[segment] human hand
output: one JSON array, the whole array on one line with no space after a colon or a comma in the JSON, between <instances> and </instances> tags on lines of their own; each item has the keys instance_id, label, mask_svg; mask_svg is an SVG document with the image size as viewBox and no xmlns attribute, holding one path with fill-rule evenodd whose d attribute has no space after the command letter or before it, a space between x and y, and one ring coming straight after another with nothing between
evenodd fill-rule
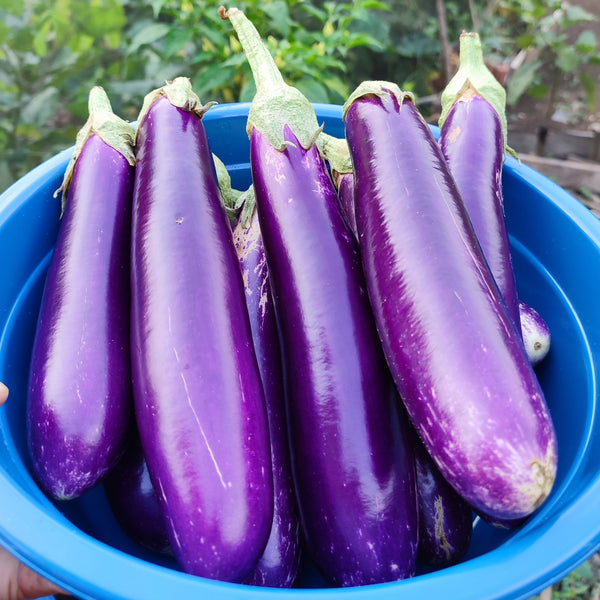
<instances>
[{"instance_id":1,"label":"human hand","mask_svg":"<svg viewBox=\"0 0 600 600\"><path fill-rule=\"evenodd\" d=\"M60 593L64 595L64 591L29 568L0 545L0 600L30 600ZM0 381L0 406L8 399L8 388Z\"/></svg>"}]
</instances>

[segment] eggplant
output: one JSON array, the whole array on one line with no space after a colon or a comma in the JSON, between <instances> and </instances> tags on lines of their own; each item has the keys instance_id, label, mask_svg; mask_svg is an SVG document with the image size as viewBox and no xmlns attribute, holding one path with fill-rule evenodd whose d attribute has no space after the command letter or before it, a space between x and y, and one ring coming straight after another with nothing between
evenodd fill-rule
<instances>
[{"instance_id":1,"label":"eggplant","mask_svg":"<svg viewBox=\"0 0 600 600\"><path fill-rule=\"evenodd\" d=\"M293 475L306 553L332 586L353 586L401 579L414 574L418 539L418 525L414 455L406 433L408 422L401 419L395 388L382 351L366 293L357 244L341 212L335 188L315 142L320 130L311 104L295 87L287 86L254 27L240 10L232 9L221 15L231 20L252 69L257 90L248 118L251 170L284 360L286 406Z\"/></svg>"},{"instance_id":2,"label":"eggplant","mask_svg":"<svg viewBox=\"0 0 600 600\"><path fill-rule=\"evenodd\" d=\"M320 137L324 138L319 147L324 157L329 163L334 183L337 189L342 209L354 234L358 238L354 208L354 175L352 169L346 166L344 158L350 154L345 141L322 133ZM551 341L551 335L548 325L535 309L520 300L517 300L521 334L527 355L532 365L537 366L549 352ZM512 270L512 257L503 263ZM511 280L510 273L507 279Z\"/></svg>"},{"instance_id":3,"label":"eggplant","mask_svg":"<svg viewBox=\"0 0 600 600\"><path fill-rule=\"evenodd\" d=\"M345 129L355 175L355 213L368 292L385 353L401 397L418 434L443 476L473 507L496 519L516 519L529 515L544 502L552 488L556 476L557 444L554 425L542 390L524 349L523 343L482 252L466 210L441 151L431 131L410 97L393 83L372 81L359 85L344 106Z\"/></svg>"},{"instance_id":4,"label":"eggplant","mask_svg":"<svg viewBox=\"0 0 600 600\"><path fill-rule=\"evenodd\" d=\"M348 146L346 140L332 136L322 132L319 136L317 143L320 152L330 167L331 176L339 196L342 212L348 222L350 228L358 240L358 235L356 227L356 221L354 211L354 177L351 158Z\"/></svg>"},{"instance_id":5,"label":"eggplant","mask_svg":"<svg viewBox=\"0 0 600 600\"><path fill-rule=\"evenodd\" d=\"M300 524L292 476L285 407L283 369L279 338L264 247L254 200L252 185L243 196L242 213L233 230L233 237L242 271L253 338L265 394L269 424L274 493L274 512L270 536L264 551L254 570L244 582L251 585L286 588L292 587L298 575L302 553Z\"/></svg>"},{"instance_id":6,"label":"eggplant","mask_svg":"<svg viewBox=\"0 0 600 600\"><path fill-rule=\"evenodd\" d=\"M519 303L519 310L522 333L526 351L530 361L534 367L544 360L549 352L551 345L551 332L547 323L541 315L533 307L521 301Z\"/></svg>"},{"instance_id":7,"label":"eggplant","mask_svg":"<svg viewBox=\"0 0 600 600\"><path fill-rule=\"evenodd\" d=\"M419 549L418 556L421 561L438 569L458 563L465 557L471 543L473 527L473 512L470 505L456 491L443 476L421 442L415 438L415 448L419 513Z\"/></svg>"},{"instance_id":8,"label":"eggplant","mask_svg":"<svg viewBox=\"0 0 600 600\"><path fill-rule=\"evenodd\" d=\"M103 88L95 87L89 93L89 118L78 134L75 149L57 194L62 193L62 214L57 238L44 286L31 355L26 410L27 443L34 477L47 495L58 500L72 499L97 485L116 464L124 450L133 412L130 359L129 316L130 298L129 275L131 208L134 176L133 128L114 114Z\"/></svg>"},{"instance_id":9,"label":"eggplant","mask_svg":"<svg viewBox=\"0 0 600 600\"><path fill-rule=\"evenodd\" d=\"M442 93L442 111L439 122L440 128L439 143L489 266L515 324L520 333L520 319L516 284L508 235L504 214L504 204L502 188L502 170L506 141L505 90L485 65L479 34L463 32L460 37L460 67Z\"/></svg>"},{"instance_id":10,"label":"eggplant","mask_svg":"<svg viewBox=\"0 0 600 600\"><path fill-rule=\"evenodd\" d=\"M139 437L137 429L133 426L127 447L121 459L103 481L103 485L109 505L116 519L124 531L130 538L143 547L158 553L168 555L172 554L165 520L161 512L159 502L151 480Z\"/></svg>"},{"instance_id":11,"label":"eggplant","mask_svg":"<svg viewBox=\"0 0 600 600\"><path fill-rule=\"evenodd\" d=\"M147 95L138 120L136 173L133 200L131 284L132 296L132 366L136 420L150 476L164 515L174 556L185 572L213 579L241 582L255 566L268 540L273 514L273 492L269 435L265 399L252 337L241 271L228 218L222 200L202 117L210 105L201 105L187 78L178 78Z\"/></svg>"}]
</instances>

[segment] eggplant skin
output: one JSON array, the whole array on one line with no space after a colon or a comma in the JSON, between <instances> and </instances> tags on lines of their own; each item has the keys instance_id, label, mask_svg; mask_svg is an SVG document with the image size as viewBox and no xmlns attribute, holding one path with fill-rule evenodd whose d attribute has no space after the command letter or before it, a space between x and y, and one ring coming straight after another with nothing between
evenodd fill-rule
<instances>
[{"instance_id":1,"label":"eggplant skin","mask_svg":"<svg viewBox=\"0 0 600 600\"><path fill-rule=\"evenodd\" d=\"M159 502L150 477L137 430L134 426L125 453L117 464L102 482L108 502L115 517L127 535L134 541L144 547L160 554L172 554L169 542L165 520L161 512Z\"/></svg>"},{"instance_id":2,"label":"eggplant skin","mask_svg":"<svg viewBox=\"0 0 600 600\"><path fill-rule=\"evenodd\" d=\"M504 138L499 114L486 99L474 93L455 101L441 129L439 143L454 181L467 211L470 220L487 262L518 331L520 332L519 304L508 234L504 214L504 204L502 188L502 167L504 159Z\"/></svg>"},{"instance_id":3,"label":"eggplant skin","mask_svg":"<svg viewBox=\"0 0 600 600\"><path fill-rule=\"evenodd\" d=\"M268 423L263 389L252 339L240 268L230 226L222 202L206 134L199 115L173 106L165 95L154 101L138 126L137 155L132 231L132 361L136 420L150 475L166 520L171 547L182 569L190 574L240 583L254 567L267 543L273 516L273 490Z\"/></svg>"},{"instance_id":4,"label":"eggplant skin","mask_svg":"<svg viewBox=\"0 0 600 600\"><path fill-rule=\"evenodd\" d=\"M282 151L274 148L256 127L251 132L251 164L259 217L282 344L286 389L286 399L293 473L306 551L326 578L333 586L354 586L400 579L414 575L418 540L418 524L414 456L404 429L409 424L400 418L396 392L384 359L368 302L356 240L341 213L339 200L317 147L303 148L287 124L283 130L287 143Z\"/></svg>"},{"instance_id":5,"label":"eggplant skin","mask_svg":"<svg viewBox=\"0 0 600 600\"><path fill-rule=\"evenodd\" d=\"M233 230L234 242L241 265L253 338L265 394L270 433L274 491L274 511L271 532L265 549L255 568L244 583L260 586L286 588L292 587L298 575L302 553L302 545L299 518L292 475L285 407L283 368L280 343L263 241L257 213L255 209L248 226L238 221Z\"/></svg>"},{"instance_id":6,"label":"eggplant skin","mask_svg":"<svg viewBox=\"0 0 600 600\"><path fill-rule=\"evenodd\" d=\"M440 149L415 105L407 99L399 101L396 95L385 93L384 100L374 94L364 95L350 103L346 115L346 134L352 155L355 174L355 212L368 291L384 349L399 392L417 432L444 477L475 508L495 519L517 519L531 514L547 497L555 480L557 455L556 436L548 406L519 336L486 263Z\"/></svg>"},{"instance_id":7,"label":"eggplant skin","mask_svg":"<svg viewBox=\"0 0 600 600\"><path fill-rule=\"evenodd\" d=\"M417 489L419 504L419 559L429 565L441 568L460 562L468 551L472 537L473 523L473 512L470 505L460 496L444 478L415 434L415 446L417 481Z\"/></svg>"},{"instance_id":8,"label":"eggplant skin","mask_svg":"<svg viewBox=\"0 0 600 600\"><path fill-rule=\"evenodd\" d=\"M130 362L129 316L130 297L129 276L131 205L134 171L122 154L110 147L95 133L85 143L76 162L66 205L45 283L31 357L27 406L27 438L34 476L43 490L54 499L63 500L75 498L96 485L116 464L123 452L133 413Z\"/></svg>"}]
</instances>

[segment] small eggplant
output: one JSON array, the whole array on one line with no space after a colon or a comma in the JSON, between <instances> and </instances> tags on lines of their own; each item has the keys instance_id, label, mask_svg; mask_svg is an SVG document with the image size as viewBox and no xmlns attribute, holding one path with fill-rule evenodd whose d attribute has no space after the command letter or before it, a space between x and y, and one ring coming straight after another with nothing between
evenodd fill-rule
<instances>
[{"instance_id":1,"label":"small eggplant","mask_svg":"<svg viewBox=\"0 0 600 600\"><path fill-rule=\"evenodd\" d=\"M252 338L242 277L228 218L224 208L202 117L208 106L202 107L187 78L178 78L147 96L138 121L136 173L133 200L131 287L132 291L132 358L135 410L140 437L149 472L166 520L171 547L184 572L225 581L242 582L253 569L264 550L272 524L273 490L268 422L264 394Z\"/></svg>"},{"instance_id":2,"label":"small eggplant","mask_svg":"<svg viewBox=\"0 0 600 600\"><path fill-rule=\"evenodd\" d=\"M454 489L442 475L420 441L415 439L416 468L417 472L417 489L419 505L419 559L439 569L460 562L467 552L471 542L473 526L473 512L471 507Z\"/></svg>"},{"instance_id":3,"label":"small eggplant","mask_svg":"<svg viewBox=\"0 0 600 600\"><path fill-rule=\"evenodd\" d=\"M160 505L151 480L139 438L139 434L134 426L128 445L122 458L104 480L103 485L109 504L114 515L126 534L134 541L144 547L161 554L172 554L169 542L165 520L160 510Z\"/></svg>"},{"instance_id":4,"label":"small eggplant","mask_svg":"<svg viewBox=\"0 0 600 600\"><path fill-rule=\"evenodd\" d=\"M455 182L491 271L517 328L520 333L520 322L516 284L509 241L504 214L504 204L502 188L502 171L506 141L505 91L484 63L479 34L463 32L460 37L460 68L443 91L439 143L451 174Z\"/></svg>"},{"instance_id":5,"label":"small eggplant","mask_svg":"<svg viewBox=\"0 0 600 600\"><path fill-rule=\"evenodd\" d=\"M523 343L484 257L465 208L437 142L409 95L390 82L363 82L345 104L346 136L351 152L355 176L355 213L368 292L385 353L399 392L422 442L449 484L475 508L496 519L514 520L531 514L548 496L555 480L557 457L556 433L542 389L525 352Z\"/></svg>"},{"instance_id":6,"label":"small eggplant","mask_svg":"<svg viewBox=\"0 0 600 600\"><path fill-rule=\"evenodd\" d=\"M115 465L123 452L133 413L131 382L129 325L130 303L129 272L131 208L134 175L133 128L112 113L110 102L101 87L91 89L89 100L90 117L78 135L76 147L62 184L63 213L44 288L31 357L27 403L27 437L34 475L43 490L52 498L62 500L75 498L98 484Z\"/></svg>"},{"instance_id":7,"label":"small eggplant","mask_svg":"<svg viewBox=\"0 0 600 600\"><path fill-rule=\"evenodd\" d=\"M522 333L526 351L532 365L535 366L542 362L549 352L551 344L551 334L550 329L547 323L539 313L531 306L523 302L519 302L519 309Z\"/></svg>"},{"instance_id":8,"label":"small eggplant","mask_svg":"<svg viewBox=\"0 0 600 600\"><path fill-rule=\"evenodd\" d=\"M269 423L274 491L274 514L270 536L265 549L254 570L245 582L252 585L272 587L292 587L300 570L301 544L300 524L292 476L285 408L283 366L276 320L264 247L254 200L253 186L243 194L242 214L233 228L234 242L241 265L253 338L264 389Z\"/></svg>"},{"instance_id":9,"label":"small eggplant","mask_svg":"<svg viewBox=\"0 0 600 600\"><path fill-rule=\"evenodd\" d=\"M415 572L418 530L414 454L405 430L409 424L400 417L395 388L385 361L367 297L356 240L343 217L334 185L315 143L320 131L312 105L294 88L287 86L259 35L241 11L232 8L224 15L231 20L253 71L257 92L251 106L248 123L252 177L283 352L291 459L300 516L307 552L328 581L335 586L356 586L406 578Z\"/></svg>"}]
</instances>

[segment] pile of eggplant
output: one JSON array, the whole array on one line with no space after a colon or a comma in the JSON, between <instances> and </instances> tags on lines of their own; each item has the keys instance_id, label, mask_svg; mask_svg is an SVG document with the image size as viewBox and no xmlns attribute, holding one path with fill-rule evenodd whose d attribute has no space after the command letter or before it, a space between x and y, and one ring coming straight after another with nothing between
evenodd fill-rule
<instances>
[{"instance_id":1,"label":"pile of eggplant","mask_svg":"<svg viewBox=\"0 0 600 600\"><path fill-rule=\"evenodd\" d=\"M503 211L501 173L507 147L503 90L485 67L478 35L461 35L461 67L446 91L438 141L410 96L391 82L367 81L359 85L344 104L345 140L325 135L308 100L284 80L254 26L239 9L219 10L232 24L252 69L257 91L248 115L252 184L248 190L234 190L224 165L211 152L202 119L212 103L203 105L183 76L146 95L135 129L115 115L101 87L90 90L90 117L80 132L62 186L63 214L43 293L32 353L27 402L27 437L34 477L50 498L68 501L101 484L123 529L142 546L173 555L183 571L202 577L259 586L293 587L304 555L309 557L332 586L358 586L412 577L420 560L438 569L464 559L470 545L474 515L500 527L519 527L548 497L556 475L557 445L553 422L533 367L549 349L547 323L518 299Z\"/></svg>"}]
</instances>

